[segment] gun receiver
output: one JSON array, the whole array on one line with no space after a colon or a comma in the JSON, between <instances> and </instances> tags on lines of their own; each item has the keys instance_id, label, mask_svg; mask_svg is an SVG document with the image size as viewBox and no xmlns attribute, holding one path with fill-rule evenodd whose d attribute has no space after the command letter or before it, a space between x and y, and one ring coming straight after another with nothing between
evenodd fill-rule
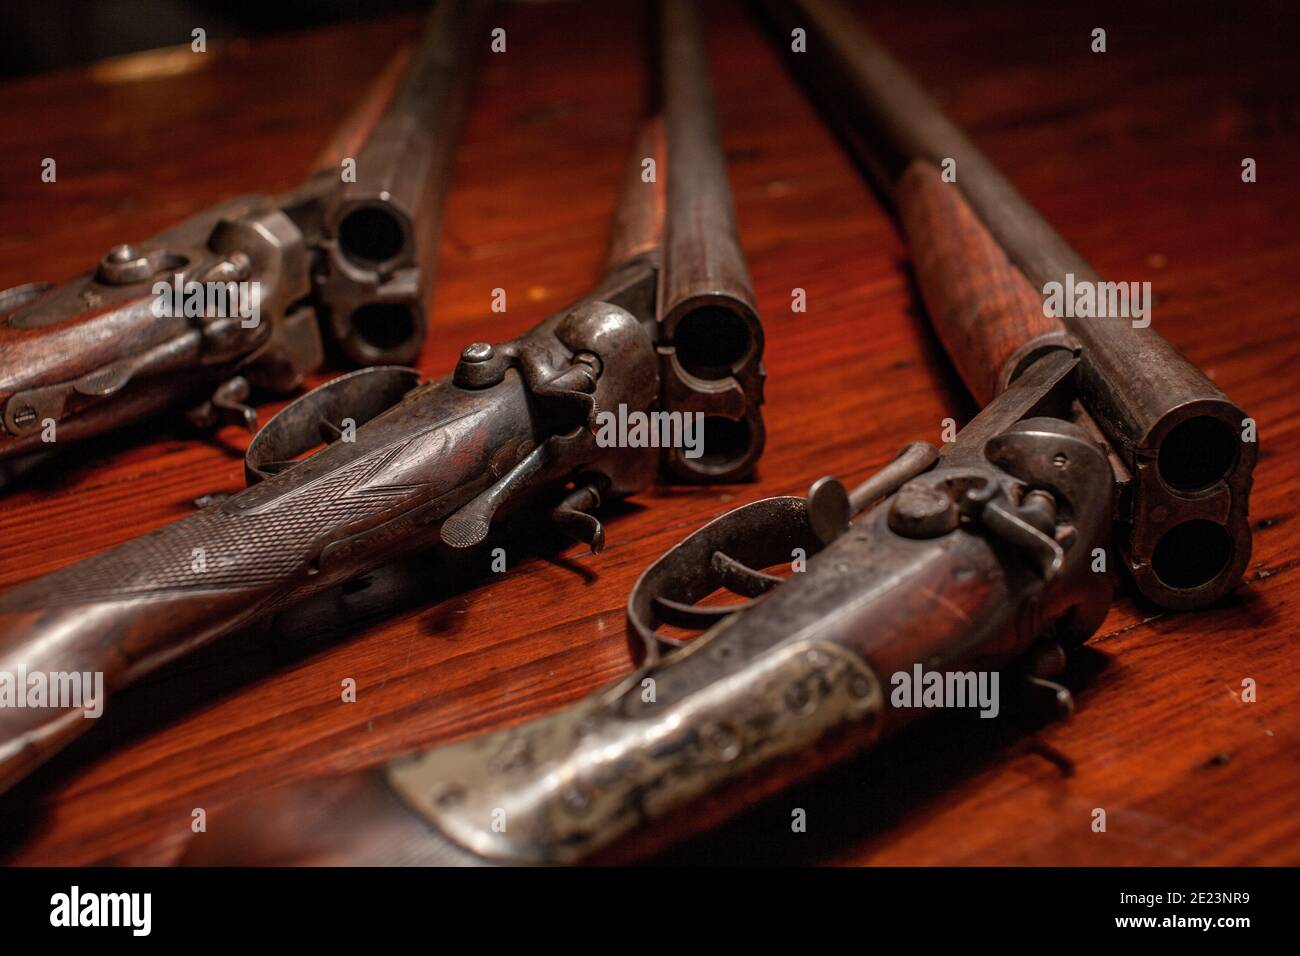
<instances>
[{"instance_id":1,"label":"gun receiver","mask_svg":"<svg viewBox=\"0 0 1300 956\"><path fill-rule=\"evenodd\" d=\"M167 662L260 616L434 545L453 555L482 544L505 515L540 507L556 526L599 552L605 531L593 513L604 500L632 495L651 484L660 470L693 481L729 481L747 477L762 449L762 335L732 218L712 215L730 205L721 149L711 124L684 124L672 118L708 102L688 85L666 91L667 124L651 117L639 135L615 222L608 272L591 293L510 343L468 345L451 376L421 385L414 369L386 365L352 372L296 400L261 430L247 450L248 489L156 532L0 595L0 672L102 672L109 695ZM87 727L82 708L0 710L0 789L14 783ZM701 456L655 442L604 442L598 437L597 412L625 408L629 414L699 415L704 425ZM719 302L740 320L745 342L719 367L697 336L682 332L710 318ZM678 235L678 244L716 250L718 261L693 264L688 282L673 274L679 262L662 247L661 231ZM665 203L663 173L646 182L640 176L642 158L666 155L670 200ZM686 172L682 162L700 163L698 194L670 184ZM300 456L324 440L327 446L304 460ZM678 216L695 225L680 231Z\"/></svg>"},{"instance_id":2,"label":"gun receiver","mask_svg":"<svg viewBox=\"0 0 1300 956\"><path fill-rule=\"evenodd\" d=\"M1150 597L1170 607L1202 606L1237 583L1250 544L1244 523L1254 446L1205 456L1175 438L1179 428L1237 427L1241 413L1156 334L1111 321L1103 330L1047 317L1032 281L1054 273L1030 254L1048 228L1003 186L999 208L990 212L981 166L964 151L960 192L927 156L910 156L884 181L894 199L932 320L983 409L941 450L917 442L851 492L832 477L817 480L806 497L769 498L735 509L696 532L645 571L628 598L628 634L640 667L623 681L552 716L393 761L379 774L310 784L277 799L347 821L307 835L282 812L259 826L246 811L237 848L195 854L198 860L380 862L401 840L400 862L559 863L627 861L714 826L757 800L902 729L925 712L888 690L920 668L951 679L1003 672L1064 716L1074 709L1071 693L1052 679L1065 667L1066 652L1092 636L1107 614L1113 582L1105 552L1117 530L1130 572ZM858 141L951 134L893 66L878 76L850 76L849 106L861 96L894 123L851 127ZM810 60L822 64L884 54L858 51L859 28L827 3L806 3ZM1157 535L1178 535L1179 522L1203 521L1223 530L1208 561L1163 564ZM1198 470L1203 486L1194 491L1169 480L1170 468ZM1053 267L1083 268L1057 239ZM784 578L765 570L806 557L807 567ZM740 603L699 603L720 590L732 592ZM1138 375L1134 355L1155 366ZM667 628L698 632L685 641Z\"/></svg>"},{"instance_id":3,"label":"gun receiver","mask_svg":"<svg viewBox=\"0 0 1300 956\"><path fill-rule=\"evenodd\" d=\"M413 362L427 334L425 303L432 287L442 200L476 52L487 43L476 40L491 4L482 0L447 0L436 4L418 47L395 56L336 134L302 186L279 198L249 196L222 203L143 242L116 245L93 271L57 288L35 283L0 293L0 461L111 430L174 405L189 409L191 422L204 428L233 422L254 428L257 414L246 403L251 387L288 394L325 361L326 345L355 365Z\"/></svg>"}]
</instances>

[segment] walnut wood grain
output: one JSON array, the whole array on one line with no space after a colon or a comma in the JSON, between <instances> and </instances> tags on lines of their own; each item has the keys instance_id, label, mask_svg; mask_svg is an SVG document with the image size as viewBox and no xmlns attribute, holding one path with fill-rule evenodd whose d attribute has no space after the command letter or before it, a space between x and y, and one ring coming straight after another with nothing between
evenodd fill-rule
<instances>
[{"instance_id":1,"label":"walnut wood grain","mask_svg":"<svg viewBox=\"0 0 1300 956\"><path fill-rule=\"evenodd\" d=\"M908 241L917 284L938 337L976 401L982 406L997 394L999 381L1006 381L1006 363L1020 349L1038 336L1065 332L1060 320L1044 315L1043 298L1005 254L953 183L944 182L939 168L925 161L914 161L897 183L895 196L899 218Z\"/></svg>"},{"instance_id":2,"label":"walnut wood grain","mask_svg":"<svg viewBox=\"0 0 1300 956\"><path fill-rule=\"evenodd\" d=\"M1300 198L1288 171L1300 166L1287 11L1259 4L1220 14L1193 4L1145 12L1130 5L916 3L872 6L871 25L1036 206L1108 278L1154 282L1156 327L1258 419L1262 445L1253 498L1255 550L1245 584L1223 605L1190 615L1165 613L1122 593L1100 634L1070 667L1080 706L1074 720L1025 735L1008 721L937 720L675 853L676 861L878 864L1300 864L1300 650L1297 646L1300 402L1294 384L1300 341L1293 285L1300 268ZM823 472L858 482L912 439L938 440L943 418L968 419L972 408L922 314L899 230L738 6L709 4L711 67L741 234L766 332L768 447L753 484L655 490L610 518L601 556L571 546L551 561L511 548L508 571L457 587L419 562L158 673L126 694L91 733L0 805L0 845L9 863L81 864L104 858L163 861L190 832L191 813L261 787L374 764L415 746L444 742L550 712L627 672L623 604L635 577L661 552L723 509L770 494L801 492ZM75 71L5 83L0 149L0 285L74 276L116 242L141 237L232 194L281 190L295 184L346 108L420 23L413 17L273 37L208 53L204 68L179 77L108 86ZM447 206L432 334L419 363L426 375L447 374L464 342L516 335L588 288L602 270L618 186L648 95L636 6L592 2L506 7L509 53L487 57ZM153 425L78 449L0 498L0 586L10 587L190 513L194 496L241 487L241 434L229 429L206 445L178 427ZM1106 26L1111 51L1091 54L1090 30ZM39 182L42 157L58 157L58 183ZM1258 182L1241 183L1242 157L1258 160ZM1093 808L1108 809L1108 833L1090 831ZM1259 682L1258 703L1238 699L1245 677ZM340 682L357 680L357 703L340 703ZM508 312L489 311L496 287L508 290ZM807 811L808 832L791 833L792 809ZM791 312L793 289L805 290L808 312Z\"/></svg>"}]
</instances>

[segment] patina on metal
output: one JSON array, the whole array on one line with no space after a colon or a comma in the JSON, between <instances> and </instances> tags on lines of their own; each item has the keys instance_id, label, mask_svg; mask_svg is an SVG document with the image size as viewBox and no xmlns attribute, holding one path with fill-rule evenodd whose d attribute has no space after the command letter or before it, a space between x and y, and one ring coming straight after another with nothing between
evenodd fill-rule
<instances>
[{"instance_id":1,"label":"patina on metal","mask_svg":"<svg viewBox=\"0 0 1300 956\"><path fill-rule=\"evenodd\" d=\"M290 393L333 352L356 364L413 362L427 335L426 304L431 293L443 194L450 176L452 153L476 61L487 46L487 0L445 0L436 4L416 48L396 55L339 130L302 185L281 197L248 196L220 204L142 242L118 244L106 253L93 271L59 287L33 284L0 293L0 460L47 451L52 427L59 446L116 428L166 408L181 407L198 427L257 424L247 398L253 389ZM219 307L205 292L238 282L258 290L257 317L231 313L230 285ZM200 308L159 310L158 282L183 290L203 289Z\"/></svg>"},{"instance_id":2,"label":"patina on metal","mask_svg":"<svg viewBox=\"0 0 1300 956\"><path fill-rule=\"evenodd\" d=\"M763 421L755 412L744 413L746 395L761 389L763 337L747 267L737 237L734 211L717 124L705 49L695 4L668 2L662 5L661 77L664 90L664 122L669 142L663 253L665 266L659 291L659 318L674 348L664 370L667 392L689 400L691 410L704 413L706 456L698 461L671 454L669 466L685 477L726 472L743 455L752 463L764 445Z\"/></svg>"},{"instance_id":3,"label":"patina on metal","mask_svg":"<svg viewBox=\"0 0 1300 956\"><path fill-rule=\"evenodd\" d=\"M1067 313L1060 320L1081 349L1080 398L1124 468L1116 501L1116 544L1137 587L1156 604L1183 609L1211 604L1236 586L1248 563L1251 549L1248 503L1257 443L1241 440L1248 416L1152 327L1136 327L1121 318L1080 318ZM858 15L837 0L762 0L778 29L778 44L786 50L791 29L804 29L808 52L788 57L790 64L888 198L895 197L899 181L914 162L955 162L957 188L1005 253L1037 291L1072 274L1076 282L1102 283L1100 275L1030 204L862 24Z\"/></svg>"},{"instance_id":4,"label":"patina on metal","mask_svg":"<svg viewBox=\"0 0 1300 956\"><path fill-rule=\"evenodd\" d=\"M303 396L270 421L250 445L245 467L251 487L172 525L0 595L0 670L102 672L110 695L156 667L264 615L425 548L464 562L510 514L526 509L548 516L557 528L599 552L606 535L595 508L644 489L662 472L697 482L746 478L762 448L761 337L743 261L732 257L730 271L707 272L708 296L748 304L749 346L732 364L732 373L704 379L689 372L698 341L676 337L661 300L662 289L679 287L659 237L680 216L693 222L694 243L739 254L732 221L706 217L729 200L725 178L702 179L697 204L681 190L665 204L664 181L677 174L675 125L651 116L637 140L629 170L651 155L669 157L652 180L629 174L615 221L608 271L592 292L512 341L468 344L450 376L421 384L412 369L393 365L354 372ZM598 441L597 413L622 407L633 413L697 414L745 424L743 439L714 443L706 428L701 458L691 460L660 444L636 446ZM27 773L88 727L80 708L0 711L0 790ZM688 159L723 169L720 144L687 125ZM665 91L666 110L704 109L709 100L692 87L708 80L698 71L690 84Z\"/></svg>"},{"instance_id":5,"label":"patina on metal","mask_svg":"<svg viewBox=\"0 0 1300 956\"><path fill-rule=\"evenodd\" d=\"M388 778L398 793L456 843L490 861L539 864L578 863L611 842L767 762L799 754L829 732L851 726L868 737L879 724L884 702L879 682L860 656L835 643L814 639L785 643L737 670L724 650L744 651L721 632L697 653L683 652L675 667L639 672L610 692L557 714L392 764Z\"/></svg>"},{"instance_id":6,"label":"patina on metal","mask_svg":"<svg viewBox=\"0 0 1300 956\"><path fill-rule=\"evenodd\" d=\"M824 85L829 108L882 179L914 250L918 285L948 348L955 333L970 334L978 355L1008 353L987 394L983 410L941 451L916 443L851 494L833 477L817 480L806 498L778 497L745 505L703 527L646 571L628 598L628 632L641 667L623 683L558 715L396 762L386 771L395 790L446 839L488 861L555 863L635 858L710 827L758 799L904 727L923 712L888 700L854 711L828 674L782 669L808 648L834 648L844 676L870 699L896 675L920 667L945 674L998 671L1061 717L1074 711L1073 695L1056 680L1070 650L1096 632L1109 608L1113 584L1107 550L1117 541L1129 572L1148 597L1171 608L1196 607L1217 599L1238 582L1250 547L1245 505L1256 448L1235 439L1244 415L1156 333L1120 321L1045 323L1031 283L1094 274L1031 210L837 4L775 3L784 25L808 30L806 62ZM941 180L937 161L957 154L961 192ZM937 211L961 218L962 242L936 242L933 233L959 224L934 217ZM1189 565L1184 556L1160 557L1169 543L1206 552ZM1220 533L1188 542L1181 528L1212 524ZM490 808L505 808L510 826L494 829ZM1229 428L1234 448L1219 447L1216 430ZM740 600L701 603L722 588ZM770 568L786 561L794 572L784 579Z\"/></svg>"},{"instance_id":7,"label":"patina on metal","mask_svg":"<svg viewBox=\"0 0 1300 956\"><path fill-rule=\"evenodd\" d=\"M398 794L447 838L487 862L562 863L634 857L705 829L766 793L808 775L839 755L861 749L908 724L918 713L886 704L890 675L922 663L931 671L1008 670L1049 690L1055 706L1069 710L1073 700L1040 662L1063 658L1054 649L1078 645L1098 628L1110 602L1110 578L1092 571L1093 551L1108 542L1113 476L1106 454L1070 416L1079 373L1078 357L1060 349L1037 360L941 451L916 442L850 495L833 479L821 479L807 497L773 497L741 507L703 527L645 571L628 599L629 637L644 664L623 682L554 716L396 761L386 771ZM807 568L784 579L763 570L793 557L807 559ZM721 587L745 599L731 604L696 604ZM685 641L682 628L704 632Z\"/></svg>"},{"instance_id":8,"label":"patina on metal","mask_svg":"<svg viewBox=\"0 0 1300 956\"><path fill-rule=\"evenodd\" d=\"M391 832L404 832L403 856L462 863L556 863L621 861L646 855L727 819L763 797L897 732L927 712L887 695L893 676L922 668L945 675L996 672L1059 717L1074 710L1072 693L1057 680L1069 651L1096 632L1110 605L1115 573L1106 558L1117 527L1131 555L1137 529L1169 527L1164 502L1142 491L1144 455L1163 453L1150 422L1223 409L1223 398L1171 349L1145 334L1145 355L1169 366L1151 376L1111 379L1127 359L1109 353L1135 346L1123 332L1085 335L1044 322L1014 243L941 178L933 162L910 155L886 182L919 263L916 278L936 326L959 326L943 309L951 305L982 320L967 325L980 355L1006 352L978 414L942 449L915 442L851 492L832 476L816 480L806 497L782 496L747 504L707 524L647 569L628 597L628 636L640 666L625 680L548 718L393 761L382 772L289 789L286 800L310 804L319 790L365 793L363 825L381 847ZM311 833L283 825L251 828L234 850L197 852L197 862L285 862L314 858ZM1233 550L1197 582L1153 581L1149 563L1128 568L1153 598L1175 608L1203 604L1237 581L1239 550ZM1225 529L1243 515L1253 449L1242 450L1210 486L1180 499L1182 522L1216 504ZM809 20L809 59L834 66L835 57L811 45L855 36L850 21ZM375 862L375 850L354 833L342 835L333 862ZM934 245L926 231L958 226L921 213L939 209L960 217L962 244ZM895 118L934 133L937 115L911 101ZM1149 430L1127 442L1110 435L1145 419ZM865 120L851 130L865 143L883 132ZM385 781L406 809L375 797ZM409 826L414 815L428 824L422 837ZM888 100L892 88L883 82L871 92ZM243 821L261 816L246 806Z\"/></svg>"}]
</instances>

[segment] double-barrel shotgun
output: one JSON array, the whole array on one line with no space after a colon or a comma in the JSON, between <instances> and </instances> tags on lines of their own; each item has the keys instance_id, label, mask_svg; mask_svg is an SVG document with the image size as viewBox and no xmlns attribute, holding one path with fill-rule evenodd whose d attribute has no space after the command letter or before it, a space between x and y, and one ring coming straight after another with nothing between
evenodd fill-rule
<instances>
[{"instance_id":1,"label":"double-barrel shotgun","mask_svg":"<svg viewBox=\"0 0 1300 956\"><path fill-rule=\"evenodd\" d=\"M449 377L423 383L414 369L383 364L349 373L301 397L264 426L249 446L245 464L250 488L154 532L0 595L0 674L101 674L107 697L165 663L265 615L414 554L427 552L463 567L484 559L489 536L514 514L537 515L599 552L606 532L594 513L603 502L638 493L663 475L684 482L732 481L748 476L762 451L763 334L737 230L707 75L687 6L675 3L674 49L687 46L687 71L669 71L661 116L651 115L639 130L616 214L608 270L590 293L511 341L469 344ZM90 726L84 707L0 708L0 788L10 785ZM604 415L634 424L624 434Z\"/></svg>"},{"instance_id":2,"label":"double-barrel shotgun","mask_svg":"<svg viewBox=\"0 0 1300 956\"><path fill-rule=\"evenodd\" d=\"M199 429L235 423L254 429L257 415L248 402L254 391L289 395L330 358L341 367L414 362L427 335L426 309L437 261L441 207L452 168L453 151L476 63L487 46L487 0L441 0L433 9L418 45L396 54L336 131L299 187L277 197L253 195L222 202L146 240L114 245L91 271L65 284L31 283L0 292L0 464L43 454L169 409L183 410Z\"/></svg>"},{"instance_id":3,"label":"double-barrel shotgun","mask_svg":"<svg viewBox=\"0 0 1300 956\"><path fill-rule=\"evenodd\" d=\"M1045 306L1044 285L1072 273L1080 282L1101 280L840 5L810 0L769 3L786 44L793 28L805 30L810 83L897 212L932 323L981 409L942 449L917 441L851 491L833 477L819 478L806 496L771 497L734 509L693 534L645 571L628 598L628 635L641 666L621 682L551 716L399 759L378 770L289 788L256 807L233 807L190 846L193 862L400 862L554 864L632 860L715 826L761 798L866 748L931 711L906 684L916 676L943 706L969 705L982 676L1004 675L1058 712L1070 712L1074 698L1057 679L1070 651L1096 632L1111 603L1114 556L1145 596L1163 607L1193 610L1218 600L1239 582L1250 551L1247 502L1256 454L1244 413L1154 330L1118 316L1060 318ZM721 589L739 600L701 603ZM956 179L945 176L944 160L956 158Z\"/></svg>"}]
</instances>

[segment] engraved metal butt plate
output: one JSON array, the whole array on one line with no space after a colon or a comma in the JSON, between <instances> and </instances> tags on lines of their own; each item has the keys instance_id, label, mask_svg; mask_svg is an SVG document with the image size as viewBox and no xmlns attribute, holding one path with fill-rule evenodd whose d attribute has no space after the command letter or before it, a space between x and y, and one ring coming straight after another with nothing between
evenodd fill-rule
<instances>
[{"instance_id":1,"label":"engraved metal butt plate","mask_svg":"<svg viewBox=\"0 0 1300 956\"><path fill-rule=\"evenodd\" d=\"M631 831L770 761L803 751L831 731L854 724L871 735L884 707L878 678L858 655L831 642L809 641L772 648L745 665L712 672L707 684L681 680L668 673L705 648L733 622L727 621L685 651L633 674L620 684L549 717L395 761L387 769L388 781L407 803L454 841L490 860L536 864L574 864ZM712 669L693 667L687 671L709 673Z\"/></svg>"}]
</instances>

